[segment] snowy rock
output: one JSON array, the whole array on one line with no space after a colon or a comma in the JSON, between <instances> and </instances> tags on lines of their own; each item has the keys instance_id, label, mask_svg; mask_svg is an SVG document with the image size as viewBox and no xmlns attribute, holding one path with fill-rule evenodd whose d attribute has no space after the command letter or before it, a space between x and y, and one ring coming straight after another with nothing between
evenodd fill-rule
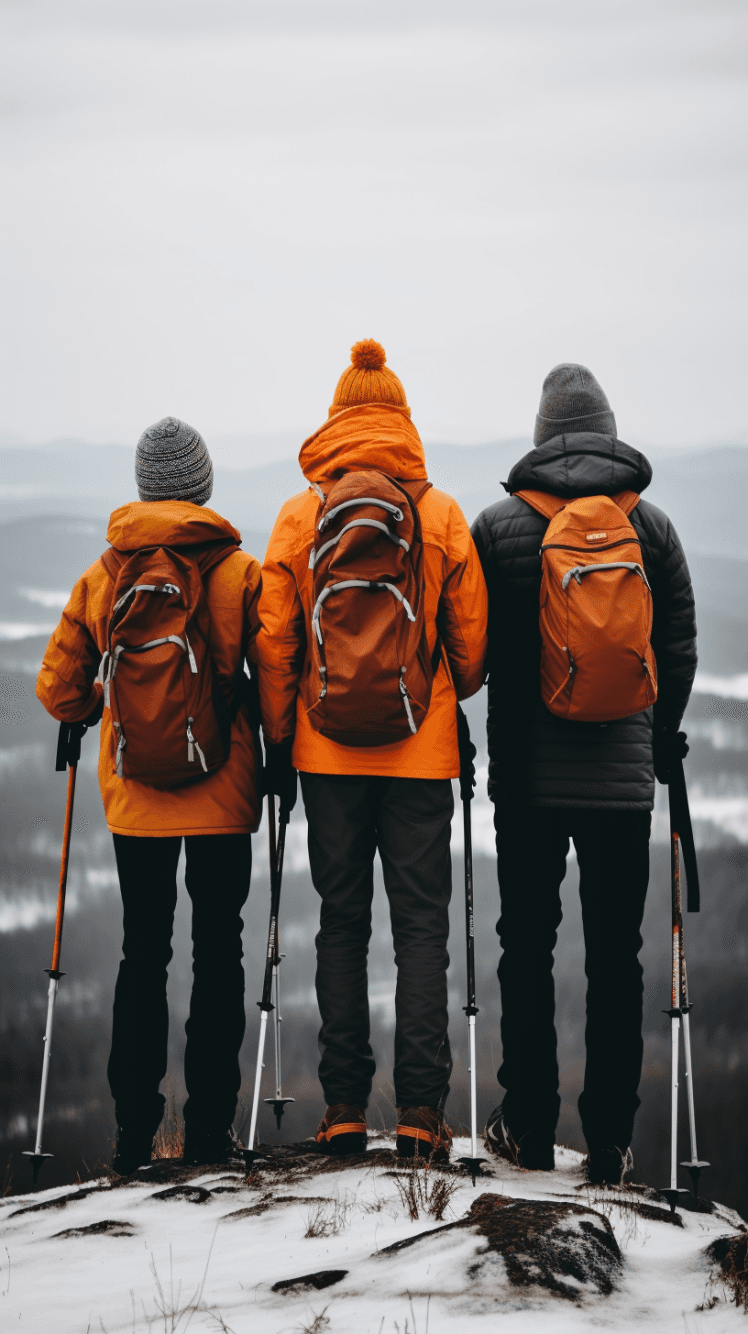
<instances>
[{"instance_id":1,"label":"snowy rock","mask_svg":"<svg viewBox=\"0 0 748 1334\"><path fill-rule=\"evenodd\" d=\"M370 1153L347 1161L319 1157L308 1144L273 1149L247 1173L233 1168L197 1169L164 1159L128 1178L0 1200L0 1328L35 1334L137 1334L210 1330L233 1334L461 1334L470 1321L471 1334L575 1334L588 1328L673 1334L717 1334L745 1324L734 1298L745 1278L747 1229L738 1215L717 1205L673 1213L646 1186L602 1190L585 1184L580 1154L559 1147L555 1172L529 1172L486 1158L476 1187L456 1163L428 1171L399 1161L387 1136L373 1136ZM469 1150L468 1141L455 1141L455 1159Z\"/></svg>"}]
</instances>

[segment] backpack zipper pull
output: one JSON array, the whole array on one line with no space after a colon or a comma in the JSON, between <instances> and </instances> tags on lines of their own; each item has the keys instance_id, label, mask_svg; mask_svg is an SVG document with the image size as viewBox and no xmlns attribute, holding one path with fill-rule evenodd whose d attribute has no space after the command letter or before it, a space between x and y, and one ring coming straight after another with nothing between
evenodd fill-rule
<instances>
[{"instance_id":1,"label":"backpack zipper pull","mask_svg":"<svg viewBox=\"0 0 748 1334\"><path fill-rule=\"evenodd\" d=\"M119 735L118 743L115 758L115 763L117 776L121 779L123 778L123 758L122 753L126 745L126 739L122 730L120 723L114 722L114 726Z\"/></svg>"},{"instance_id":2,"label":"backpack zipper pull","mask_svg":"<svg viewBox=\"0 0 748 1334\"><path fill-rule=\"evenodd\" d=\"M414 735L418 732L415 724L407 688L404 680L405 666L403 666L400 671L399 688L402 698L411 731Z\"/></svg>"},{"instance_id":3,"label":"backpack zipper pull","mask_svg":"<svg viewBox=\"0 0 748 1334\"><path fill-rule=\"evenodd\" d=\"M198 670L195 657L189 640L185 632L185 640L187 647L191 671L193 674L197 674Z\"/></svg>"},{"instance_id":4,"label":"backpack zipper pull","mask_svg":"<svg viewBox=\"0 0 748 1334\"><path fill-rule=\"evenodd\" d=\"M188 762L193 764L195 757L195 751L196 751L201 763L204 772L208 774L208 767L202 750L192 732L191 724L195 721L193 717L189 717L187 725L188 753Z\"/></svg>"}]
</instances>

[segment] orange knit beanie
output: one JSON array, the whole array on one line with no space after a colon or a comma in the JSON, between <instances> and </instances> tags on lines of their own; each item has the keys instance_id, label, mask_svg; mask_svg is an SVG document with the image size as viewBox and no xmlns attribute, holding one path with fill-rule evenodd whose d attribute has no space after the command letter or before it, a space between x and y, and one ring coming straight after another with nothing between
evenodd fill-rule
<instances>
[{"instance_id":1,"label":"orange knit beanie","mask_svg":"<svg viewBox=\"0 0 748 1334\"><path fill-rule=\"evenodd\" d=\"M351 366L344 371L338 382L329 415L332 416L349 407L373 403L389 404L404 410L410 417L410 412L403 387L396 375L385 366L386 354L382 345L372 339L365 339L355 343L351 350Z\"/></svg>"}]
</instances>

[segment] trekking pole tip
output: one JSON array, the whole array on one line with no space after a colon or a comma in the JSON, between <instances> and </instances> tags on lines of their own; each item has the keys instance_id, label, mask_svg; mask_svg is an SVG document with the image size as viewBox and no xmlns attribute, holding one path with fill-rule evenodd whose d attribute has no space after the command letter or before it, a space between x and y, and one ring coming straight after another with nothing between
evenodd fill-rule
<instances>
[{"instance_id":1,"label":"trekking pole tip","mask_svg":"<svg viewBox=\"0 0 748 1334\"><path fill-rule=\"evenodd\" d=\"M462 1157L457 1161L470 1173L473 1187L475 1186L477 1178L484 1175L482 1168L483 1168L484 1159L475 1158L467 1157Z\"/></svg>"},{"instance_id":2,"label":"trekking pole tip","mask_svg":"<svg viewBox=\"0 0 748 1334\"><path fill-rule=\"evenodd\" d=\"M278 1130L280 1131L283 1114L287 1105L295 1103L295 1099L291 1097L282 1097L280 1098L265 1098L263 1101L272 1107Z\"/></svg>"},{"instance_id":3,"label":"trekking pole tip","mask_svg":"<svg viewBox=\"0 0 748 1334\"><path fill-rule=\"evenodd\" d=\"M665 1198L668 1202L672 1213L674 1213L680 1196L685 1196L689 1194L687 1188L677 1188L669 1187L658 1190L658 1194Z\"/></svg>"},{"instance_id":4,"label":"trekking pole tip","mask_svg":"<svg viewBox=\"0 0 748 1334\"><path fill-rule=\"evenodd\" d=\"M41 1168L45 1160L52 1158L54 1155L50 1153L40 1153L30 1150L28 1151L23 1151L22 1156L28 1157L31 1161L34 1185L36 1186Z\"/></svg>"}]
</instances>

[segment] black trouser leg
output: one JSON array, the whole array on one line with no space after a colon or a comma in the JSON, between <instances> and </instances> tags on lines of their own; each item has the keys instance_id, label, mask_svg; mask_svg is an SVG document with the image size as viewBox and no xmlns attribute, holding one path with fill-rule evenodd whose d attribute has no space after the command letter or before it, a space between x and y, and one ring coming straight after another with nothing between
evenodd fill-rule
<instances>
[{"instance_id":1,"label":"black trouser leg","mask_svg":"<svg viewBox=\"0 0 748 1334\"><path fill-rule=\"evenodd\" d=\"M587 1002L585 1085L578 1102L583 1129L590 1150L615 1145L624 1151L631 1142L635 1114L640 1102L637 1093L642 1067L643 970L638 955L642 945L641 929L649 876L649 845L651 817L648 812L584 811L572 824L580 871L580 889L586 950Z\"/></svg>"},{"instance_id":2,"label":"black trouser leg","mask_svg":"<svg viewBox=\"0 0 748 1334\"><path fill-rule=\"evenodd\" d=\"M186 1025L185 1079L188 1095L183 1114L188 1129L199 1133L226 1130L233 1122L241 1080L239 1054L245 1031L244 983L241 910L248 897L252 866L251 835L186 836L186 885L192 904L193 978L190 1012Z\"/></svg>"},{"instance_id":3,"label":"black trouser leg","mask_svg":"<svg viewBox=\"0 0 748 1334\"><path fill-rule=\"evenodd\" d=\"M182 839L113 835L124 913L123 955L115 988L111 1053L108 1065L108 1075L118 1126L155 1132L162 1117L165 1099L158 1089L167 1069L168 1011L166 992L167 968L172 956L171 940L177 893L176 873Z\"/></svg>"},{"instance_id":4,"label":"black trouser leg","mask_svg":"<svg viewBox=\"0 0 748 1334\"><path fill-rule=\"evenodd\" d=\"M515 1137L521 1138L529 1131L553 1139L559 1111L553 956L562 913L559 889L565 874L569 837L554 811L526 808L519 810L497 810L495 818L498 874L501 899L501 915L497 924L502 950L498 971L502 1008L501 1030L503 1056L497 1078L506 1091L504 1104L505 1119Z\"/></svg>"},{"instance_id":5,"label":"black trouser leg","mask_svg":"<svg viewBox=\"0 0 748 1334\"><path fill-rule=\"evenodd\" d=\"M320 929L316 938L317 963L316 988L321 1019L319 1075L326 1104L347 1103L366 1109L376 1066L370 1044L367 964L373 891L373 864L376 847L375 821L369 782L366 778L301 773L301 783L308 824L308 843L312 880L321 900Z\"/></svg>"},{"instance_id":6,"label":"black trouser leg","mask_svg":"<svg viewBox=\"0 0 748 1334\"><path fill-rule=\"evenodd\" d=\"M377 838L389 903L397 969L394 1083L397 1107L426 1105L443 1109L449 1090L452 1063L448 1033L447 971L451 877L450 835L454 804L451 781L403 778L388 780L379 804Z\"/></svg>"}]
</instances>

